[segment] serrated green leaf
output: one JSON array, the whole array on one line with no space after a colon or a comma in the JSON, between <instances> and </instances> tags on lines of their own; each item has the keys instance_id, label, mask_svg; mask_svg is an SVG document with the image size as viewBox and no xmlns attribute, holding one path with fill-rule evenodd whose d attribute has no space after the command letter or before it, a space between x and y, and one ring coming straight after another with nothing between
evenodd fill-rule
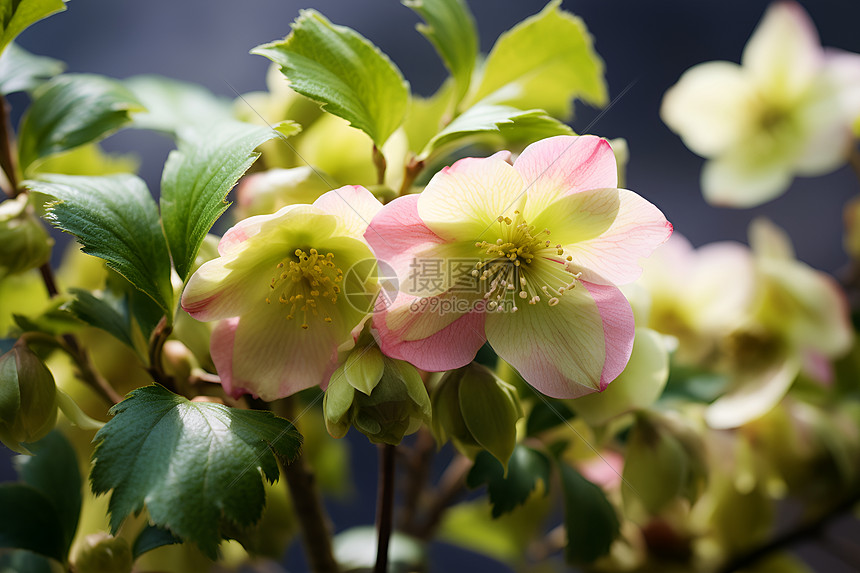
<instances>
[{"instance_id":1,"label":"serrated green leaf","mask_svg":"<svg viewBox=\"0 0 860 573\"><path fill-rule=\"evenodd\" d=\"M152 75L140 75L127 79L123 82L147 110L133 116L133 127L161 131L175 135L185 127L200 128L219 122L231 121L232 117L232 103L226 98L218 97L202 86L165 77Z\"/></svg>"},{"instance_id":2,"label":"serrated green leaf","mask_svg":"<svg viewBox=\"0 0 860 573\"><path fill-rule=\"evenodd\" d=\"M38 490L28 485L17 483L0 483L0 506L3 510L0 514L0 549L25 549L64 563L66 558L64 533L63 528L54 505Z\"/></svg>"},{"instance_id":3,"label":"serrated green leaf","mask_svg":"<svg viewBox=\"0 0 860 573\"><path fill-rule=\"evenodd\" d=\"M470 87L472 74L477 58L479 49L477 32L474 19L466 3L462 0L403 0L403 4L417 12L425 20L425 24L417 24L417 29L432 43L452 75L456 84L454 107L461 101Z\"/></svg>"},{"instance_id":4,"label":"serrated green leaf","mask_svg":"<svg viewBox=\"0 0 860 573\"><path fill-rule=\"evenodd\" d=\"M185 131L179 142L178 149L171 152L166 162L162 176L160 202L164 228L176 270L184 281L189 274L199 249L210 228L229 205L224 199L239 179L261 154L253 151L262 143L277 136L286 137L298 131L298 127L290 123L281 124L274 129L237 122L215 124L206 131Z\"/></svg>"},{"instance_id":5,"label":"serrated green leaf","mask_svg":"<svg viewBox=\"0 0 860 573\"><path fill-rule=\"evenodd\" d=\"M428 142L419 156L422 160L445 147L457 143L464 146L480 136L495 135L501 136L506 142L519 142L528 143L556 135L570 135L574 133L570 127L550 116L542 110L534 109L525 111L508 106L483 104L479 104L470 108L456 118Z\"/></svg>"},{"instance_id":6,"label":"serrated green leaf","mask_svg":"<svg viewBox=\"0 0 860 573\"><path fill-rule=\"evenodd\" d=\"M568 562L574 564L590 563L609 552L612 543L619 534L620 527L618 517L613 506L606 497L602 489L582 476L579 472L559 460L558 464L561 475L565 507L565 524L567 539L565 554Z\"/></svg>"},{"instance_id":7,"label":"serrated green leaf","mask_svg":"<svg viewBox=\"0 0 860 573\"><path fill-rule=\"evenodd\" d=\"M25 29L34 23L51 15L66 10L63 0L4 0L0 5L0 53Z\"/></svg>"},{"instance_id":8,"label":"serrated green leaf","mask_svg":"<svg viewBox=\"0 0 860 573\"><path fill-rule=\"evenodd\" d=\"M107 332L134 350L136 350L131 333L131 323L129 314L127 298L119 298L113 299L109 297L98 298L85 289L72 288L68 290L76 297L63 306L76 317L86 323Z\"/></svg>"},{"instance_id":9,"label":"serrated green leaf","mask_svg":"<svg viewBox=\"0 0 860 573\"><path fill-rule=\"evenodd\" d=\"M215 558L221 535L222 523L251 524L260 518L265 499L261 476L271 482L277 481L279 470L273 451L286 460L295 458L301 445L301 437L289 422L266 412L240 410L213 403L193 402L154 385L133 390L125 400L111 409L113 417L97 434L91 478L93 492L98 495L113 490L109 504L111 528L115 532L127 515L141 511L146 503L151 523L169 530L180 538L196 543L207 556Z\"/></svg>"},{"instance_id":10,"label":"serrated green leaf","mask_svg":"<svg viewBox=\"0 0 860 573\"><path fill-rule=\"evenodd\" d=\"M0 57L0 94L6 95L12 93L22 91L32 91L49 79L63 72L65 64L58 60L51 58L32 54L14 43L10 43Z\"/></svg>"},{"instance_id":11,"label":"serrated green leaf","mask_svg":"<svg viewBox=\"0 0 860 573\"><path fill-rule=\"evenodd\" d=\"M33 180L23 183L30 189L59 199L49 206L47 218L57 227L76 236L83 246L83 252L104 259L109 266L154 300L168 316L172 318L173 290L170 280L170 261L155 203L144 182L136 176L121 174L101 177L46 175L39 180Z\"/></svg>"},{"instance_id":12,"label":"serrated green leaf","mask_svg":"<svg viewBox=\"0 0 860 573\"><path fill-rule=\"evenodd\" d=\"M408 105L409 89L399 70L390 59L369 41L350 28L334 25L315 10L303 10L292 25L292 32L284 40L258 46L251 53L267 57L281 67L293 90L322 104L326 111L350 122L352 126L368 134L377 147L381 147L402 122Z\"/></svg>"},{"instance_id":13,"label":"serrated green leaf","mask_svg":"<svg viewBox=\"0 0 860 573\"><path fill-rule=\"evenodd\" d=\"M23 116L19 132L19 160L23 172L28 174L28 168L39 159L99 140L114 132L130 121L129 112L143 110L141 105L129 91L119 82L102 76L79 74L65 74L55 78L35 90L33 103Z\"/></svg>"},{"instance_id":14,"label":"serrated green leaf","mask_svg":"<svg viewBox=\"0 0 860 573\"><path fill-rule=\"evenodd\" d=\"M485 483L492 507L492 517L496 518L511 511L517 506L523 504L535 489L538 481L542 481L548 489L550 473L550 461L544 454L527 446L517 445L514 450L508 463L507 476L503 465L485 450L476 456L474 464L467 477L467 484L472 490Z\"/></svg>"},{"instance_id":15,"label":"serrated green leaf","mask_svg":"<svg viewBox=\"0 0 860 573\"><path fill-rule=\"evenodd\" d=\"M53 506L64 534L64 553L69 550L77 528L82 502L82 482L76 454L71 444L58 430L53 430L44 438L33 444L28 444L28 448L34 456L20 455L13 460L21 481L42 493Z\"/></svg>"},{"instance_id":16,"label":"serrated green leaf","mask_svg":"<svg viewBox=\"0 0 860 573\"><path fill-rule=\"evenodd\" d=\"M133 545L132 554L135 560L141 555L156 548L169 545L182 543L182 540L174 535L170 531L163 528L151 525L146 525L136 538Z\"/></svg>"},{"instance_id":17,"label":"serrated green leaf","mask_svg":"<svg viewBox=\"0 0 860 573\"><path fill-rule=\"evenodd\" d=\"M607 97L602 61L593 49L591 37L581 19L560 9L561 0L552 0L540 13L521 22L499 37L488 56L476 91L468 98L469 102L484 101L484 103L506 104L523 109L537 108L545 110L552 116L569 119L572 114L572 99L577 96L594 105L605 105Z\"/></svg>"}]
</instances>

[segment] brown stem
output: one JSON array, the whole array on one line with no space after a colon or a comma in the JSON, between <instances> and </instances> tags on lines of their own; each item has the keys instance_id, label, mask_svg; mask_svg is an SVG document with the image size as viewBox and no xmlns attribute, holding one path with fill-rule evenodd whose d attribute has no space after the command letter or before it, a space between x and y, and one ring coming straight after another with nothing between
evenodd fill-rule
<instances>
[{"instance_id":1,"label":"brown stem","mask_svg":"<svg viewBox=\"0 0 860 573\"><path fill-rule=\"evenodd\" d=\"M749 567L772 553L787 548L796 543L820 534L831 520L851 510L860 502L860 491L858 491L822 514L816 518L802 523L765 543L731 559L718 569L718 573L731 573Z\"/></svg>"},{"instance_id":2,"label":"brown stem","mask_svg":"<svg viewBox=\"0 0 860 573\"><path fill-rule=\"evenodd\" d=\"M2 168L11 189L4 190L9 196L13 198L20 194L18 177L17 172L17 163L14 139L14 133L11 127L10 118L10 107L4 96L0 95L0 129L0 168Z\"/></svg>"},{"instance_id":3,"label":"brown stem","mask_svg":"<svg viewBox=\"0 0 860 573\"><path fill-rule=\"evenodd\" d=\"M414 534L418 539L428 540L434 535L446 510L451 506L464 491L466 482L466 477L473 464L471 460L459 454L449 465L440 480L440 484L427 510L427 518L424 525L415 529Z\"/></svg>"},{"instance_id":4,"label":"brown stem","mask_svg":"<svg viewBox=\"0 0 860 573\"><path fill-rule=\"evenodd\" d=\"M856 146L852 146L851 152L849 156L849 163L853 170L858 181L860 181L860 151Z\"/></svg>"},{"instance_id":5,"label":"brown stem","mask_svg":"<svg viewBox=\"0 0 860 573\"><path fill-rule=\"evenodd\" d=\"M395 469L396 446L386 444L380 447L380 467L377 512L377 530L378 538L376 563L374 569L374 573L388 573L388 558L390 538L392 533Z\"/></svg>"},{"instance_id":6,"label":"brown stem","mask_svg":"<svg viewBox=\"0 0 860 573\"><path fill-rule=\"evenodd\" d=\"M398 195L401 196L408 194L415 180L425 166L425 162L422 160L417 160L414 156L406 166L405 169L404 179L402 183Z\"/></svg>"},{"instance_id":7,"label":"brown stem","mask_svg":"<svg viewBox=\"0 0 860 573\"><path fill-rule=\"evenodd\" d=\"M387 165L385 157L379 148L374 144L372 155L374 164L377 171L377 182L379 185L383 185Z\"/></svg>"},{"instance_id":8,"label":"brown stem","mask_svg":"<svg viewBox=\"0 0 860 573\"><path fill-rule=\"evenodd\" d=\"M280 459L296 514L300 523L305 550L311 569L315 573L338 573L340 569L334 557L331 541L331 528L314 475L307 467L302 454L288 464L286 460ZM278 413L292 420L293 416L292 397L277 402L283 408ZM253 407L259 407L259 403L254 403Z\"/></svg>"},{"instance_id":9,"label":"brown stem","mask_svg":"<svg viewBox=\"0 0 860 573\"><path fill-rule=\"evenodd\" d=\"M429 429L423 426L418 431L414 445L405 456L406 465L405 482L403 490L403 498L399 516L399 526L403 531L414 530L418 504L421 494L424 490L428 480L435 451L435 441Z\"/></svg>"},{"instance_id":10,"label":"brown stem","mask_svg":"<svg viewBox=\"0 0 860 573\"><path fill-rule=\"evenodd\" d=\"M151 334L149 345L149 366L148 370L154 381L170 389L174 388L174 379L164 371L163 364L163 349L166 342L172 331L172 326L168 325L166 316L163 316Z\"/></svg>"}]
</instances>

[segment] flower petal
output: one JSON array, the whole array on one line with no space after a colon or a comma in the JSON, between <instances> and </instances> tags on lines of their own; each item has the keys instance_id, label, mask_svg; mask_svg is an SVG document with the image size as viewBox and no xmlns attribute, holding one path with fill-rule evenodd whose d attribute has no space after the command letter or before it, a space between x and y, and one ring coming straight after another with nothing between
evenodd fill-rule
<instances>
[{"instance_id":1,"label":"flower petal","mask_svg":"<svg viewBox=\"0 0 860 573\"><path fill-rule=\"evenodd\" d=\"M337 232L356 238L362 239L364 233L373 217L382 209L382 205L366 188L356 185L351 185L327 192L316 200L313 205L327 213L338 217L339 224Z\"/></svg>"},{"instance_id":2,"label":"flower petal","mask_svg":"<svg viewBox=\"0 0 860 573\"><path fill-rule=\"evenodd\" d=\"M374 316L373 324L379 334L379 344L384 354L393 358L404 360L423 370L430 371L443 371L461 367L471 362L486 339L484 327L483 299L476 295L469 297L449 292L438 296L420 298L401 292L390 306L385 308L380 299L377 305L377 312Z\"/></svg>"},{"instance_id":3,"label":"flower petal","mask_svg":"<svg viewBox=\"0 0 860 573\"><path fill-rule=\"evenodd\" d=\"M525 198L523 181L516 170L499 154L486 158L468 158L462 159L436 173L419 197L417 206L418 214L425 225L435 233L450 241L477 241L497 222L497 218L511 213L521 205Z\"/></svg>"},{"instance_id":4,"label":"flower petal","mask_svg":"<svg viewBox=\"0 0 860 573\"><path fill-rule=\"evenodd\" d=\"M582 279L598 284L624 284L635 280L642 272L640 260L651 255L653 251L670 237L673 227L658 208L632 191L624 190L609 190L617 192L618 202L617 214L608 229L595 238L571 244L561 240L562 244L573 258L572 265L578 270L582 270Z\"/></svg>"},{"instance_id":5,"label":"flower petal","mask_svg":"<svg viewBox=\"0 0 860 573\"><path fill-rule=\"evenodd\" d=\"M201 265L188 282L182 294L181 307L198 321L210 321L241 315L255 301L263 301L269 293L268 284L270 276L265 273L267 268L274 270L275 263L266 266L265 261L254 264L241 256L243 252L235 252L230 255L217 258Z\"/></svg>"},{"instance_id":6,"label":"flower petal","mask_svg":"<svg viewBox=\"0 0 860 573\"><path fill-rule=\"evenodd\" d=\"M715 429L726 429L738 427L767 413L782 400L800 370L800 363L795 359L784 357L764 369L741 374L735 381L735 388L712 403L705 411L705 420L709 426Z\"/></svg>"},{"instance_id":7,"label":"flower petal","mask_svg":"<svg viewBox=\"0 0 860 573\"><path fill-rule=\"evenodd\" d=\"M514 163L514 167L521 175L528 197L525 209L527 218L532 218L537 214L542 212L552 203L566 195L599 188L613 188L617 186L617 169L615 156L609 143L604 139L594 136L556 136L541 140L528 146Z\"/></svg>"},{"instance_id":8,"label":"flower petal","mask_svg":"<svg viewBox=\"0 0 860 573\"><path fill-rule=\"evenodd\" d=\"M753 121L755 91L753 86L739 65L729 62L717 61L696 65L685 72L676 84L667 91L663 100L660 112L662 120L683 139L685 145L699 155L706 157L717 156L743 138Z\"/></svg>"},{"instance_id":9,"label":"flower petal","mask_svg":"<svg viewBox=\"0 0 860 573\"><path fill-rule=\"evenodd\" d=\"M284 314L263 304L240 317L233 333L232 353L229 359L231 386L234 390L241 388L264 400L269 401L287 396L304 389L323 384L336 366L337 348L344 338L341 325L325 323L321 320L310 321L309 329L301 329L299 320L286 320ZM217 348L212 344L213 358L223 378L220 364L227 368L230 349ZM226 353L216 360L215 351Z\"/></svg>"},{"instance_id":10,"label":"flower petal","mask_svg":"<svg viewBox=\"0 0 860 573\"><path fill-rule=\"evenodd\" d=\"M553 308L546 304L528 305L514 313L493 312L487 315L486 329L488 340L499 356L515 367L527 382L546 395L559 398L573 398L603 389L622 372L632 352L634 333L634 322L630 305L619 290L614 287L581 282L582 287L566 291Z\"/></svg>"},{"instance_id":11,"label":"flower petal","mask_svg":"<svg viewBox=\"0 0 860 573\"><path fill-rule=\"evenodd\" d=\"M701 177L701 182L704 198L712 205L726 207L749 208L765 203L782 194L791 184L793 177L792 168L789 161L767 162L750 161L741 153L731 153L705 163Z\"/></svg>"},{"instance_id":12,"label":"flower petal","mask_svg":"<svg viewBox=\"0 0 860 573\"><path fill-rule=\"evenodd\" d=\"M823 62L823 53L817 31L805 10L796 2L783 1L773 3L768 9L745 47L742 57L742 64L770 95L791 101L803 94L813 81Z\"/></svg>"}]
</instances>

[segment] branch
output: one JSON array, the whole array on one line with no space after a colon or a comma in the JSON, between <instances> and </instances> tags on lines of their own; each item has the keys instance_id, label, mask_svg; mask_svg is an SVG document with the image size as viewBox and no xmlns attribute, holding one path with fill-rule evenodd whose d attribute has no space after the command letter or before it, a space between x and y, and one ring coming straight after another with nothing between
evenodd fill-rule
<instances>
[{"instance_id":1,"label":"branch","mask_svg":"<svg viewBox=\"0 0 860 573\"><path fill-rule=\"evenodd\" d=\"M860 491L858 491L822 514L816 518L799 524L795 527L772 539L768 542L758 547L752 549L731 559L719 569L717 573L733 573L754 564L774 552L785 549L798 542L820 534L830 521L844 513L852 510L854 506L860 503Z\"/></svg>"},{"instance_id":2,"label":"branch","mask_svg":"<svg viewBox=\"0 0 860 573\"><path fill-rule=\"evenodd\" d=\"M173 377L164 372L162 355L164 346L172 331L172 326L167 324L167 316L163 316L153 331L150 338L149 345L149 366L148 370L153 380L170 389L175 388Z\"/></svg>"},{"instance_id":3,"label":"branch","mask_svg":"<svg viewBox=\"0 0 860 573\"><path fill-rule=\"evenodd\" d=\"M429 540L435 533L445 512L457 499L465 491L466 477L474 463L466 457L458 454L448 466L440 480L440 484L427 510L427 518L423 526L415 528L414 536L423 540Z\"/></svg>"},{"instance_id":4,"label":"branch","mask_svg":"<svg viewBox=\"0 0 860 573\"><path fill-rule=\"evenodd\" d=\"M399 522L400 530L414 530L418 503L422 493L428 481L435 448L435 441L428 427L422 426L417 433L416 440L411 449L407 450L404 459L406 463L405 482L403 490L403 502L400 509Z\"/></svg>"},{"instance_id":5,"label":"branch","mask_svg":"<svg viewBox=\"0 0 860 573\"><path fill-rule=\"evenodd\" d=\"M331 540L331 531L330 522L323 506L321 497L314 474L308 469L302 453L290 464L286 460L280 459L296 514L300 522L305 550L311 569L315 573L339 573L340 569L334 558ZM292 398L287 398L279 402L284 411L279 413L291 420L294 418ZM266 409L268 405L254 400L251 406L260 409Z\"/></svg>"},{"instance_id":6,"label":"branch","mask_svg":"<svg viewBox=\"0 0 860 573\"><path fill-rule=\"evenodd\" d=\"M418 160L413 156L405 167L405 175L398 195L401 196L408 194L415 180L425 166L425 162L422 160Z\"/></svg>"},{"instance_id":7,"label":"branch","mask_svg":"<svg viewBox=\"0 0 860 573\"><path fill-rule=\"evenodd\" d=\"M3 171L11 189L4 189L7 195L13 198L20 194L18 177L17 172L17 162L14 139L14 133L11 127L9 115L10 113L10 107L5 97L0 94L0 129L0 167Z\"/></svg>"},{"instance_id":8,"label":"branch","mask_svg":"<svg viewBox=\"0 0 860 573\"><path fill-rule=\"evenodd\" d=\"M379 148L374 144L372 154L373 162L377 171L377 182L379 185L383 185L387 163L383 154Z\"/></svg>"},{"instance_id":9,"label":"branch","mask_svg":"<svg viewBox=\"0 0 860 573\"><path fill-rule=\"evenodd\" d=\"M377 530L378 536L377 553L374 573L388 573L388 562L389 544L392 531L395 468L396 446L386 444L380 447L380 468L377 513Z\"/></svg>"}]
</instances>

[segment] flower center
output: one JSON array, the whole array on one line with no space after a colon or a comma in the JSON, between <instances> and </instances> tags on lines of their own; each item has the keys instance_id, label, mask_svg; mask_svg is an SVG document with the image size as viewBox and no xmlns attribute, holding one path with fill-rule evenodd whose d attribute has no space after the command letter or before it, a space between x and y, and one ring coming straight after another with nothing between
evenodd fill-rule
<instances>
[{"instance_id":1,"label":"flower center","mask_svg":"<svg viewBox=\"0 0 860 573\"><path fill-rule=\"evenodd\" d=\"M341 289L339 285L343 279L343 272L334 262L335 255L330 252L324 255L320 254L316 249L311 248L308 252L297 248L291 256L285 257L277 266L278 272L272 279L270 285L271 293L265 303L270 304L276 295L278 302L290 306L286 319L293 320L299 313L302 317L301 328L309 329L309 317L322 315L324 322L332 323L330 307L337 302Z\"/></svg>"},{"instance_id":2,"label":"flower center","mask_svg":"<svg viewBox=\"0 0 860 573\"><path fill-rule=\"evenodd\" d=\"M518 312L518 299L534 306L545 299L549 306L555 306L560 302L559 297L575 286L582 273L571 271L573 257L566 253L561 244L554 244L550 239L550 229L536 231L536 226L528 224L519 211L514 211L514 219L501 216L497 219L500 237L494 242L481 241L474 244L482 252L483 260L477 263L471 274L478 279L489 310L494 310L510 298L510 312Z\"/></svg>"}]
</instances>

